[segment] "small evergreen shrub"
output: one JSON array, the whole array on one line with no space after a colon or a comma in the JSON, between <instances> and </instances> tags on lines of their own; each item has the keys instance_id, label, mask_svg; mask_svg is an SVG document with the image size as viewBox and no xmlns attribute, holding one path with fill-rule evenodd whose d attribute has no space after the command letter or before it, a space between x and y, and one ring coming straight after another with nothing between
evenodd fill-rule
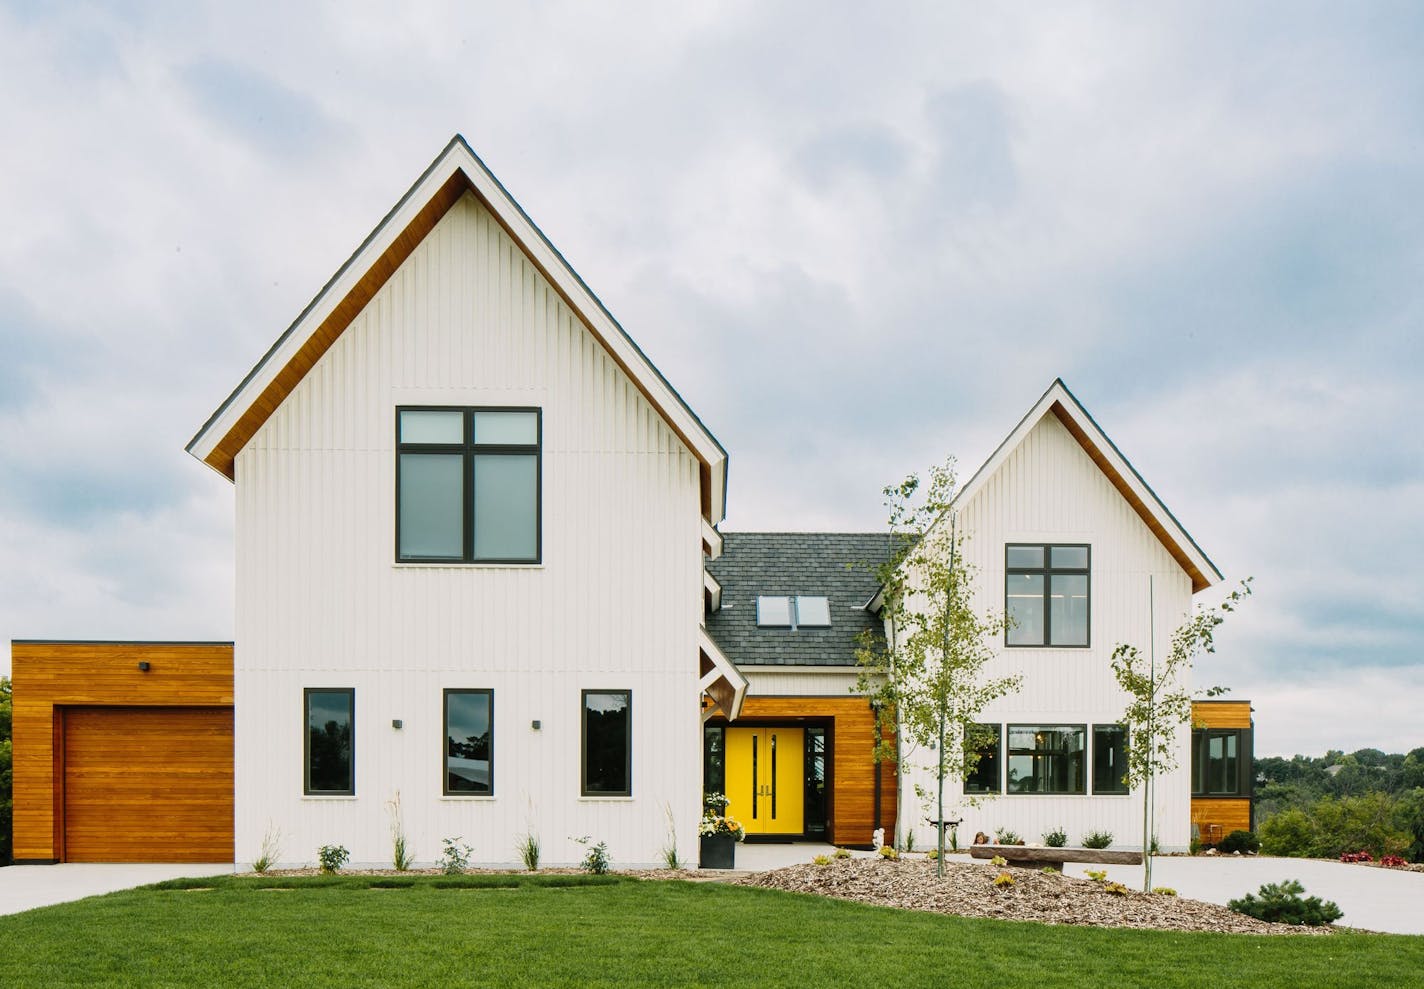
<instances>
[{"instance_id":1,"label":"small evergreen shrub","mask_svg":"<svg viewBox=\"0 0 1424 989\"><path fill-rule=\"evenodd\" d=\"M1261 846L1261 842L1253 832L1245 830L1234 830L1225 837L1217 846L1219 851L1224 854L1232 854L1238 852L1245 854L1258 852Z\"/></svg>"},{"instance_id":2,"label":"small evergreen shrub","mask_svg":"<svg viewBox=\"0 0 1424 989\"><path fill-rule=\"evenodd\" d=\"M448 875L459 875L464 873L468 867L469 860L472 854L472 849L468 844L460 844L461 840L458 836L454 838L442 838L444 848L439 865L443 874Z\"/></svg>"},{"instance_id":3,"label":"small evergreen shrub","mask_svg":"<svg viewBox=\"0 0 1424 989\"><path fill-rule=\"evenodd\" d=\"M1104 882L1103 889L1110 894L1119 896L1123 896L1127 895L1128 891L1127 887L1123 884L1118 882Z\"/></svg>"},{"instance_id":4,"label":"small evergreen shrub","mask_svg":"<svg viewBox=\"0 0 1424 989\"><path fill-rule=\"evenodd\" d=\"M320 868L323 873L333 874L339 871L349 860L349 851L342 845L324 845L319 848L318 855Z\"/></svg>"},{"instance_id":5,"label":"small evergreen shrub","mask_svg":"<svg viewBox=\"0 0 1424 989\"><path fill-rule=\"evenodd\" d=\"M1152 887L1152 893L1154 894L1174 897L1178 895L1177 891L1174 888L1162 886Z\"/></svg>"},{"instance_id":6,"label":"small evergreen shrub","mask_svg":"<svg viewBox=\"0 0 1424 989\"><path fill-rule=\"evenodd\" d=\"M1258 894L1247 894L1243 898L1229 901L1227 905L1229 909L1268 922L1309 926L1319 926L1331 923L1343 917L1343 913L1333 901L1323 901L1318 897L1303 897L1304 887L1298 880L1289 880L1279 883L1261 885Z\"/></svg>"},{"instance_id":7,"label":"small evergreen shrub","mask_svg":"<svg viewBox=\"0 0 1424 989\"><path fill-rule=\"evenodd\" d=\"M996 855L991 858L991 865L998 867L1002 867L1007 865L1007 861L1004 857Z\"/></svg>"},{"instance_id":8,"label":"small evergreen shrub","mask_svg":"<svg viewBox=\"0 0 1424 989\"><path fill-rule=\"evenodd\" d=\"M926 854L927 861L934 861L938 859L939 853L937 848L930 848Z\"/></svg>"},{"instance_id":9,"label":"small evergreen shrub","mask_svg":"<svg viewBox=\"0 0 1424 989\"><path fill-rule=\"evenodd\" d=\"M831 856L836 859L848 859L852 857L851 853L848 849L841 847L837 847Z\"/></svg>"},{"instance_id":10,"label":"small evergreen shrub","mask_svg":"<svg viewBox=\"0 0 1424 989\"><path fill-rule=\"evenodd\" d=\"M899 854L892 845L883 845L879 850L879 854L882 858L893 861L899 859Z\"/></svg>"},{"instance_id":11,"label":"small evergreen shrub","mask_svg":"<svg viewBox=\"0 0 1424 989\"><path fill-rule=\"evenodd\" d=\"M1059 848L1066 847L1067 843L1067 835L1065 830L1061 828L1057 828L1042 835L1042 840L1047 847Z\"/></svg>"},{"instance_id":12,"label":"small evergreen shrub","mask_svg":"<svg viewBox=\"0 0 1424 989\"><path fill-rule=\"evenodd\" d=\"M1112 844L1113 836L1110 832L1091 831L1082 836L1081 841L1081 845L1086 848L1093 849L1106 849Z\"/></svg>"},{"instance_id":13,"label":"small evergreen shrub","mask_svg":"<svg viewBox=\"0 0 1424 989\"><path fill-rule=\"evenodd\" d=\"M1050 875L1054 875L1058 874L1058 870L1050 866L1045 866L1040 870L1042 874Z\"/></svg>"},{"instance_id":14,"label":"small evergreen shrub","mask_svg":"<svg viewBox=\"0 0 1424 989\"><path fill-rule=\"evenodd\" d=\"M1106 870L1085 870L1086 877L1091 880L1097 882L1105 882L1107 877Z\"/></svg>"},{"instance_id":15,"label":"small evergreen shrub","mask_svg":"<svg viewBox=\"0 0 1424 989\"><path fill-rule=\"evenodd\" d=\"M993 883L994 887L1003 888L1015 886L1015 880L1012 875L1006 871L1000 873L994 878Z\"/></svg>"},{"instance_id":16,"label":"small evergreen shrub","mask_svg":"<svg viewBox=\"0 0 1424 989\"><path fill-rule=\"evenodd\" d=\"M819 854L813 857L813 864L820 866L828 866L831 862L831 857L824 854Z\"/></svg>"},{"instance_id":17,"label":"small evergreen shrub","mask_svg":"<svg viewBox=\"0 0 1424 989\"><path fill-rule=\"evenodd\" d=\"M1023 843L1019 835L1010 829L1004 828L1000 828L995 830L996 843L1002 845L1018 845Z\"/></svg>"}]
</instances>

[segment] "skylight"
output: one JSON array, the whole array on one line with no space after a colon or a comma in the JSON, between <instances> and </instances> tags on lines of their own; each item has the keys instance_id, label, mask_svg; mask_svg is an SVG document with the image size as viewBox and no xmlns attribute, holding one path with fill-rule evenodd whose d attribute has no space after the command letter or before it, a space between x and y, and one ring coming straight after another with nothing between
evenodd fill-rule
<instances>
[{"instance_id":1,"label":"skylight","mask_svg":"<svg viewBox=\"0 0 1424 989\"><path fill-rule=\"evenodd\" d=\"M757 626L769 628L825 628L831 625L828 597L824 596L758 596L757 601Z\"/></svg>"}]
</instances>

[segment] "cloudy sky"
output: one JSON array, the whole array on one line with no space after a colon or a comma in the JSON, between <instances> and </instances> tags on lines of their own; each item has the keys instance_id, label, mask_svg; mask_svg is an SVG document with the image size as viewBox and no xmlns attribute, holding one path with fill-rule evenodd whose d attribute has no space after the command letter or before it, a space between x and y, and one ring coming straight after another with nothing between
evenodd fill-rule
<instances>
[{"instance_id":1,"label":"cloudy sky","mask_svg":"<svg viewBox=\"0 0 1424 989\"><path fill-rule=\"evenodd\" d=\"M461 131L732 453L728 529L870 529L882 524L879 487L952 452L972 471L1053 379L1061 375L1231 580L1254 574L1258 594L1224 631L1198 677L1256 701L1260 753L1424 746L1424 442L1420 420L1424 346L1424 9L1413 3L1032 5L988 15L981 4L404 4L398 19L351 1L327 4L34 4L0 0L0 638L230 638L233 489L182 451L187 439L450 138Z\"/></svg>"}]
</instances>

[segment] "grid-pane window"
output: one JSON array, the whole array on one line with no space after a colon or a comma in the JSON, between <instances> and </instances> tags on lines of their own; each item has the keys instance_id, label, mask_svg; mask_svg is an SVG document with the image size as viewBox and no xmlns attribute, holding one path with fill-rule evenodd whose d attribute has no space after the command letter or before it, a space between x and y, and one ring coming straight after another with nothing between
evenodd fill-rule
<instances>
[{"instance_id":1,"label":"grid-pane window","mask_svg":"<svg viewBox=\"0 0 1424 989\"><path fill-rule=\"evenodd\" d=\"M1002 741L1000 724L974 724L967 727L965 737L965 752L977 753L977 761L964 777L964 789L966 793L998 793L1001 789L1001 749Z\"/></svg>"},{"instance_id":2,"label":"grid-pane window","mask_svg":"<svg viewBox=\"0 0 1424 989\"><path fill-rule=\"evenodd\" d=\"M1005 553L1005 611L1010 621L1005 640L1008 646L1059 646L1082 647L1089 645L1090 613L1090 549L1087 545L1009 544Z\"/></svg>"},{"instance_id":3,"label":"grid-pane window","mask_svg":"<svg viewBox=\"0 0 1424 989\"><path fill-rule=\"evenodd\" d=\"M1127 769L1126 760L1127 729L1121 725L1095 725L1093 731L1093 793L1098 794L1124 794L1129 791L1124 778Z\"/></svg>"},{"instance_id":4,"label":"grid-pane window","mask_svg":"<svg viewBox=\"0 0 1424 989\"><path fill-rule=\"evenodd\" d=\"M444 721L445 725L444 792L448 795L493 795L493 733L492 720L493 708L492 691L483 689L449 689L444 692L445 704Z\"/></svg>"},{"instance_id":5,"label":"grid-pane window","mask_svg":"<svg viewBox=\"0 0 1424 989\"><path fill-rule=\"evenodd\" d=\"M631 691L584 690L582 696L582 733L583 759L581 792L586 796L631 796Z\"/></svg>"},{"instance_id":6,"label":"grid-pane window","mask_svg":"<svg viewBox=\"0 0 1424 989\"><path fill-rule=\"evenodd\" d=\"M305 749L304 792L311 795L354 795L354 690L347 688L309 688L304 691Z\"/></svg>"},{"instance_id":7,"label":"grid-pane window","mask_svg":"<svg viewBox=\"0 0 1424 989\"><path fill-rule=\"evenodd\" d=\"M402 408L397 410L397 558L403 561L452 562L538 562L540 558L540 482L541 412L535 409Z\"/></svg>"},{"instance_id":8,"label":"grid-pane window","mask_svg":"<svg viewBox=\"0 0 1424 989\"><path fill-rule=\"evenodd\" d=\"M1009 792L1019 794L1083 794L1085 790L1085 771L1086 727L1081 725L1010 725L1008 729L1008 744L1007 783Z\"/></svg>"}]
</instances>

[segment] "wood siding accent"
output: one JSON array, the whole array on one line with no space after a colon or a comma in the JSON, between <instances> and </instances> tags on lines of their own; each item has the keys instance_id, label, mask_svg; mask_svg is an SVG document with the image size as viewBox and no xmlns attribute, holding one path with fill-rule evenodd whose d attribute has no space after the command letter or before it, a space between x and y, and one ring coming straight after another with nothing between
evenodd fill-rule
<instances>
[{"instance_id":1,"label":"wood siding accent","mask_svg":"<svg viewBox=\"0 0 1424 989\"><path fill-rule=\"evenodd\" d=\"M1215 844L1235 830L1251 830L1251 801L1247 798L1193 798L1191 802L1191 823L1196 826L1200 840L1205 844Z\"/></svg>"},{"instance_id":2,"label":"wood siding accent","mask_svg":"<svg viewBox=\"0 0 1424 989\"><path fill-rule=\"evenodd\" d=\"M233 702L233 646L229 643L138 643L14 642L11 648L14 695L14 855L19 860L64 859L63 834L63 710L69 706L215 707L231 709ZM147 672L138 669L140 661L151 664Z\"/></svg>"},{"instance_id":3,"label":"wood siding accent","mask_svg":"<svg viewBox=\"0 0 1424 989\"><path fill-rule=\"evenodd\" d=\"M1192 725L1197 728L1249 728L1253 727L1251 705L1249 701L1192 701Z\"/></svg>"},{"instance_id":4,"label":"wood siding accent","mask_svg":"<svg viewBox=\"0 0 1424 989\"><path fill-rule=\"evenodd\" d=\"M64 858L68 862L225 862L233 860L233 715L231 708L170 708L75 707L62 709L63 741Z\"/></svg>"},{"instance_id":5,"label":"wood siding accent","mask_svg":"<svg viewBox=\"0 0 1424 989\"><path fill-rule=\"evenodd\" d=\"M736 726L743 726L755 719L831 719L831 806L829 839L839 845L871 845L875 826L875 764L872 756L875 734L875 715L864 697L773 697L746 697ZM895 762L887 761L881 765L881 822L888 843L894 837L897 811L897 783Z\"/></svg>"}]
</instances>

